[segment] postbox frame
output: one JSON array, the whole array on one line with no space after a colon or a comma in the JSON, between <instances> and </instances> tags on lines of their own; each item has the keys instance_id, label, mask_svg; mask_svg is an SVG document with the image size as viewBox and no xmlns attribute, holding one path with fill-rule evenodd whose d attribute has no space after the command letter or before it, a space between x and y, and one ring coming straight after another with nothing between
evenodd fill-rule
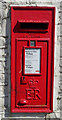
<instances>
[{"instance_id":1,"label":"postbox frame","mask_svg":"<svg viewBox=\"0 0 62 120\"><path fill-rule=\"evenodd\" d=\"M15 85L15 77L13 73L15 73L15 65L13 60L15 60L15 54L16 56L15 49L15 42L13 40L13 31L12 33L13 27L13 18L12 17L14 13L13 14L14 9L20 9L18 8L25 9L29 9L27 10L32 9L38 9L36 10L41 9L52 10L54 15L53 23L54 29L53 28L53 33L55 33L55 7L11 7L11 22L12 20L11 27L11 112L17 113L18 112L27 112L31 113L29 112L33 113L32 112L31 108L29 111L26 109L21 111L20 109L15 107L15 88L16 90ZM53 112L53 86L54 72L54 52L51 54L53 54L52 57L52 63L51 68L52 72L51 79L51 86L49 81L48 80L49 83L48 83L50 87L50 88L47 89L48 97L48 98L47 102L48 100L47 104L48 103L46 107L46 105L41 107L43 108L42 109L37 111L38 110L34 110L34 112L39 112L40 114L40 112L44 113L48 113ZM46 38L44 40L42 38L35 38L35 40L39 39L37 40L43 40L43 41L45 40L46 43L47 41L49 45L49 39ZM52 50L54 51L54 40L55 34L53 34L53 46ZM20 38L16 38L16 40L22 39ZM26 39L26 38L23 38L25 41ZM34 38L31 38L32 41ZM30 40L29 39L28 37L27 40ZM50 95L49 97L49 93L50 91Z\"/></svg>"}]
</instances>

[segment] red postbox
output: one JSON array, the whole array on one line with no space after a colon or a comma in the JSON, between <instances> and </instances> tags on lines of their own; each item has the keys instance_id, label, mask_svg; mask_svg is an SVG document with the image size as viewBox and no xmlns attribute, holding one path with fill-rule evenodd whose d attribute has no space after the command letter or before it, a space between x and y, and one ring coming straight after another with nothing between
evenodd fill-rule
<instances>
[{"instance_id":1,"label":"red postbox","mask_svg":"<svg viewBox=\"0 0 62 120\"><path fill-rule=\"evenodd\" d=\"M42 113L52 112L53 110L53 86L54 68L54 39L55 21L55 8L53 7L11 7L11 112L44 112Z\"/></svg>"}]
</instances>

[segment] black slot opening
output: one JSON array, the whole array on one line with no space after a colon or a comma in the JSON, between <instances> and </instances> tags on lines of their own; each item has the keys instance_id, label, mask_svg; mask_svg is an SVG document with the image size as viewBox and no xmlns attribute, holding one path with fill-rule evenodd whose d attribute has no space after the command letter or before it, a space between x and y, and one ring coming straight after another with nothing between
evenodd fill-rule
<instances>
[{"instance_id":1,"label":"black slot opening","mask_svg":"<svg viewBox=\"0 0 62 120\"><path fill-rule=\"evenodd\" d=\"M25 32L36 32L47 33L48 31L48 27L49 23L47 22L39 23L35 23L31 22L33 23L29 22L21 22L17 21L17 23L14 28L13 30L15 33L20 32L18 33Z\"/></svg>"},{"instance_id":2,"label":"black slot opening","mask_svg":"<svg viewBox=\"0 0 62 120\"><path fill-rule=\"evenodd\" d=\"M48 29L48 23L20 23L20 29L26 29L24 30L28 29L39 30L44 30Z\"/></svg>"}]
</instances>

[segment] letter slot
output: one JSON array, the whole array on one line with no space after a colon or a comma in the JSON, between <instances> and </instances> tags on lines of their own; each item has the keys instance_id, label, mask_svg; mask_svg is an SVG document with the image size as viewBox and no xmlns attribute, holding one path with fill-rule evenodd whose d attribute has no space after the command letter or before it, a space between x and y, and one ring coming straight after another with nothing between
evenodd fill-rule
<instances>
[{"instance_id":1,"label":"letter slot","mask_svg":"<svg viewBox=\"0 0 62 120\"><path fill-rule=\"evenodd\" d=\"M30 32L35 31L39 32L37 31L42 32L48 32L48 28L49 22L46 21L40 22L37 21L37 22L32 21L34 22L25 22L27 21L24 22L18 21L20 25L20 31L29 31L27 32L31 31Z\"/></svg>"}]
</instances>

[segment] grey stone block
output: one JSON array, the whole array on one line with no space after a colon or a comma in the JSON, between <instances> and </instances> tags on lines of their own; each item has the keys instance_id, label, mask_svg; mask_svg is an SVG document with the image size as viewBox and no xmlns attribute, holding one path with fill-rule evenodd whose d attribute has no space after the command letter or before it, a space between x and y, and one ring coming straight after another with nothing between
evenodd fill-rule
<instances>
[{"instance_id":1,"label":"grey stone block","mask_svg":"<svg viewBox=\"0 0 62 120\"><path fill-rule=\"evenodd\" d=\"M59 16L59 23L62 24L62 11L60 11ZM61 6L61 8L62 8L62 7Z\"/></svg>"},{"instance_id":2,"label":"grey stone block","mask_svg":"<svg viewBox=\"0 0 62 120\"><path fill-rule=\"evenodd\" d=\"M6 25L6 20L5 18L2 22L2 36L6 36L6 27L7 23Z\"/></svg>"},{"instance_id":3,"label":"grey stone block","mask_svg":"<svg viewBox=\"0 0 62 120\"><path fill-rule=\"evenodd\" d=\"M60 88L62 91L62 81L60 84Z\"/></svg>"},{"instance_id":4,"label":"grey stone block","mask_svg":"<svg viewBox=\"0 0 62 120\"><path fill-rule=\"evenodd\" d=\"M62 35L62 25L57 25L57 34L59 37L61 33Z\"/></svg>"},{"instance_id":5,"label":"grey stone block","mask_svg":"<svg viewBox=\"0 0 62 120\"><path fill-rule=\"evenodd\" d=\"M8 9L4 10L2 10L2 19L8 19L10 16L8 12Z\"/></svg>"},{"instance_id":6,"label":"grey stone block","mask_svg":"<svg viewBox=\"0 0 62 120\"><path fill-rule=\"evenodd\" d=\"M25 0L21 1L23 0L17 0L19 1L15 0L17 1L15 3L14 0L8 0L10 1L6 0L3 0L3 5L6 1L7 4L8 2L12 4L13 2L14 4L19 3L20 5L20 1L21 2L25 3L27 1Z\"/></svg>"},{"instance_id":7,"label":"grey stone block","mask_svg":"<svg viewBox=\"0 0 62 120\"><path fill-rule=\"evenodd\" d=\"M62 120L62 110L60 113L60 120Z\"/></svg>"},{"instance_id":8,"label":"grey stone block","mask_svg":"<svg viewBox=\"0 0 62 120\"><path fill-rule=\"evenodd\" d=\"M56 118L56 116L54 112L46 115L47 120L48 120L52 118Z\"/></svg>"},{"instance_id":9,"label":"grey stone block","mask_svg":"<svg viewBox=\"0 0 62 120\"><path fill-rule=\"evenodd\" d=\"M62 59L60 59L60 66L62 66Z\"/></svg>"},{"instance_id":10,"label":"grey stone block","mask_svg":"<svg viewBox=\"0 0 62 120\"><path fill-rule=\"evenodd\" d=\"M8 73L4 73L2 74L1 72L0 77L0 86L3 86L4 87L8 85L9 75Z\"/></svg>"},{"instance_id":11,"label":"grey stone block","mask_svg":"<svg viewBox=\"0 0 62 120\"><path fill-rule=\"evenodd\" d=\"M1 120L45 120L45 118L34 118L36 117L32 118L26 117L28 118L24 117L26 118L4 118Z\"/></svg>"},{"instance_id":12,"label":"grey stone block","mask_svg":"<svg viewBox=\"0 0 62 120\"><path fill-rule=\"evenodd\" d=\"M60 57L62 57L62 48L60 48Z\"/></svg>"},{"instance_id":13,"label":"grey stone block","mask_svg":"<svg viewBox=\"0 0 62 120\"><path fill-rule=\"evenodd\" d=\"M0 119L3 120L60 120L60 118L2 118L4 119Z\"/></svg>"},{"instance_id":14,"label":"grey stone block","mask_svg":"<svg viewBox=\"0 0 62 120\"><path fill-rule=\"evenodd\" d=\"M60 118L46 118L46 120L60 120Z\"/></svg>"},{"instance_id":15,"label":"grey stone block","mask_svg":"<svg viewBox=\"0 0 62 120\"><path fill-rule=\"evenodd\" d=\"M60 7L62 7L62 1L60 1Z\"/></svg>"},{"instance_id":16,"label":"grey stone block","mask_svg":"<svg viewBox=\"0 0 62 120\"><path fill-rule=\"evenodd\" d=\"M60 71L62 74L62 67L60 67Z\"/></svg>"},{"instance_id":17,"label":"grey stone block","mask_svg":"<svg viewBox=\"0 0 62 120\"><path fill-rule=\"evenodd\" d=\"M60 35L62 35L62 25L60 25Z\"/></svg>"},{"instance_id":18,"label":"grey stone block","mask_svg":"<svg viewBox=\"0 0 62 120\"><path fill-rule=\"evenodd\" d=\"M60 46L62 46L62 35L60 38Z\"/></svg>"},{"instance_id":19,"label":"grey stone block","mask_svg":"<svg viewBox=\"0 0 62 120\"><path fill-rule=\"evenodd\" d=\"M62 74L60 74L60 81L62 81Z\"/></svg>"},{"instance_id":20,"label":"grey stone block","mask_svg":"<svg viewBox=\"0 0 62 120\"><path fill-rule=\"evenodd\" d=\"M60 101L60 110L62 110L62 98Z\"/></svg>"},{"instance_id":21,"label":"grey stone block","mask_svg":"<svg viewBox=\"0 0 62 120\"><path fill-rule=\"evenodd\" d=\"M6 46L6 41L8 40L4 39L6 38L0 37L0 47Z\"/></svg>"},{"instance_id":22,"label":"grey stone block","mask_svg":"<svg viewBox=\"0 0 62 120\"><path fill-rule=\"evenodd\" d=\"M2 16L2 2L0 2L0 22L1 24Z\"/></svg>"}]
</instances>

